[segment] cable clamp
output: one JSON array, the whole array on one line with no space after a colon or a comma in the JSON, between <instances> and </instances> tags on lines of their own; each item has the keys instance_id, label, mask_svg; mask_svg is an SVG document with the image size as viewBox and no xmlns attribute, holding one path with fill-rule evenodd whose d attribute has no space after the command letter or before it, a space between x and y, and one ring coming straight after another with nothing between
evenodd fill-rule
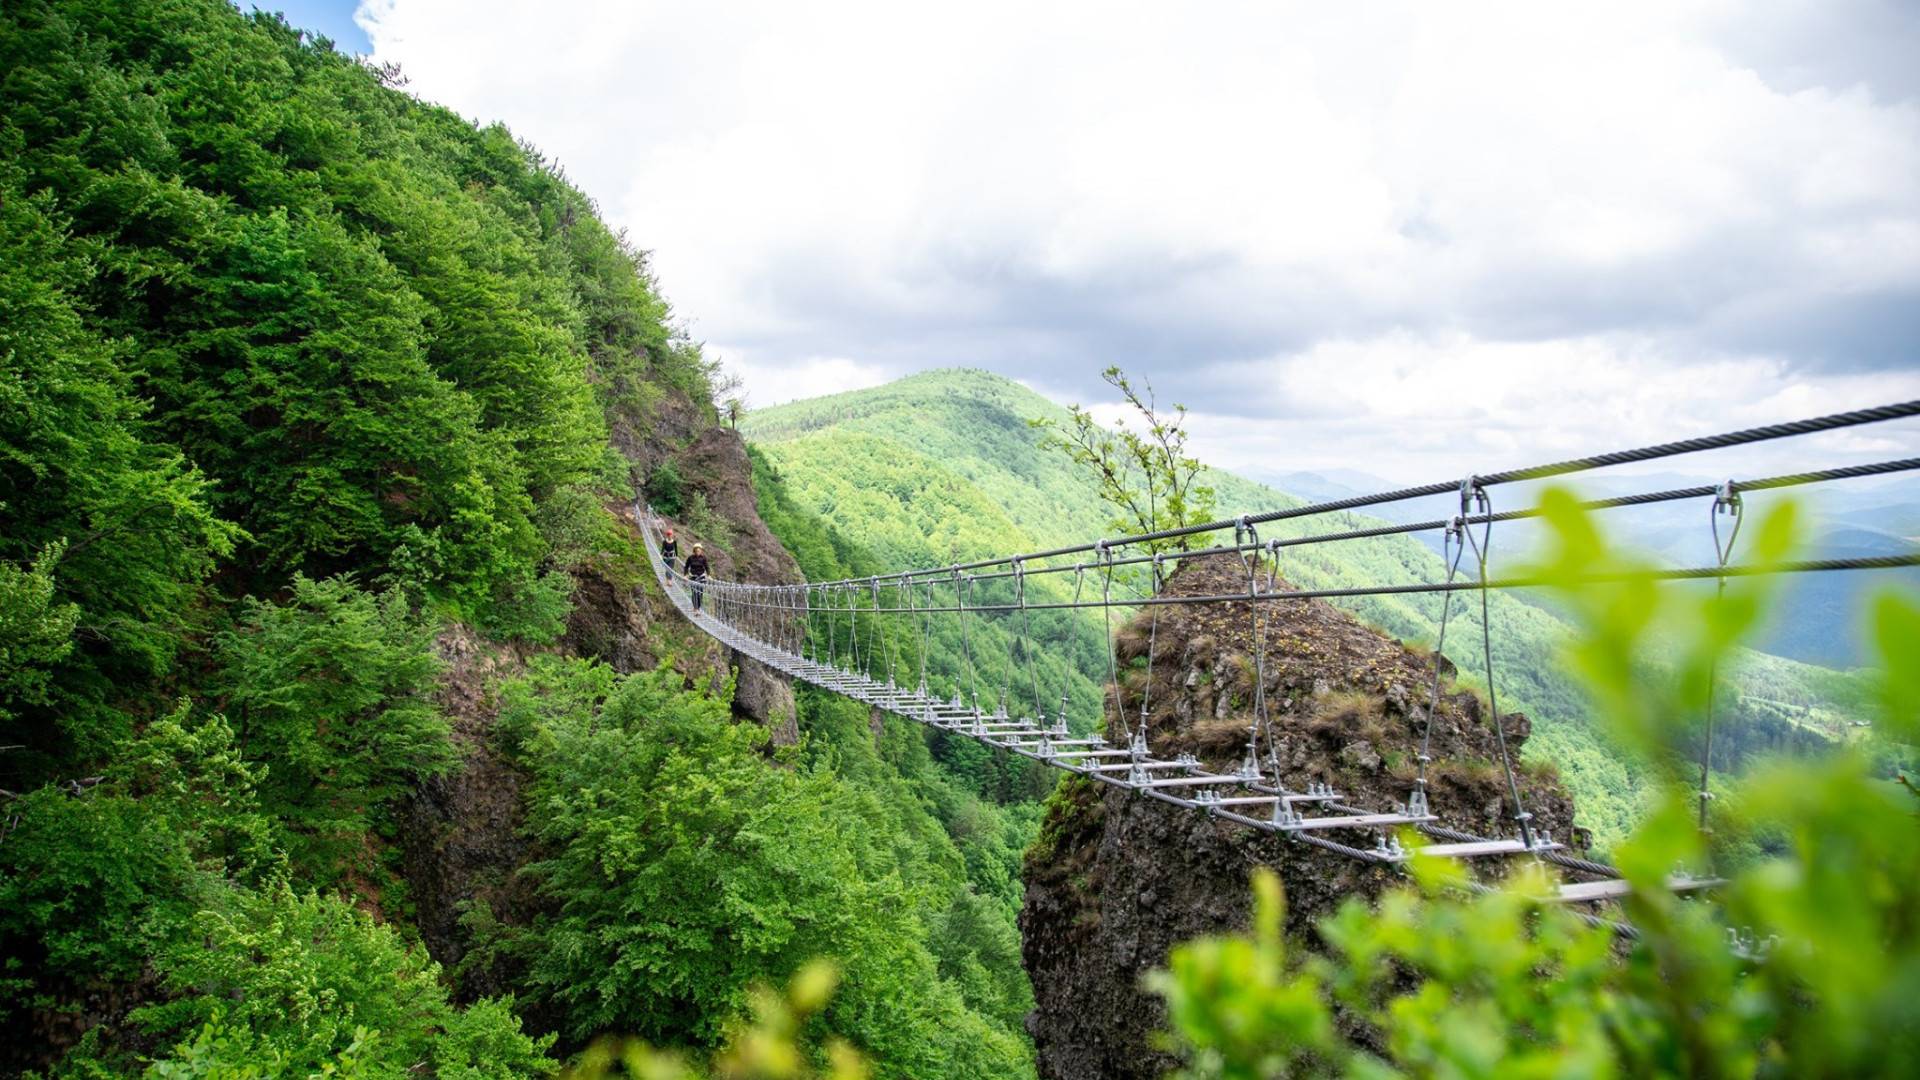
<instances>
[{"instance_id":1,"label":"cable clamp","mask_svg":"<svg viewBox=\"0 0 1920 1080\"><path fill-rule=\"evenodd\" d=\"M1460 499L1460 516L1463 518L1473 513L1476 508L1483 510L1489 506L1487 495L1478 477L1474 475L1469 475L1462 480L1459 491Z\"/></svg>"},{"instance_id":2,"label":"cable clamp","mask_svg":"<svg viewBox=\"0 0 1920 1080\"><path fill-rule=\"evenodd\" d=\"M1743 520L1743 502L1734 480L1728 479L1718 486L1710 516L1710 524L1719 564L1723 567L1727 564L1738 538ZM1723 514L1729 518L1732 526L1727 536L1721 537L1720 519Z\"/></svg>"}]
</instances>

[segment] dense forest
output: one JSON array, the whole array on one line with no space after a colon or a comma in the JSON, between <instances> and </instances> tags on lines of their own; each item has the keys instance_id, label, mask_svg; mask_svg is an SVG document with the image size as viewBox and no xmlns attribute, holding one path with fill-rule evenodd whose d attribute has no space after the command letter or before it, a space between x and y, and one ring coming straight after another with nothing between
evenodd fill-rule
<instances>
[{"instance_id":1,"label":"dense forest","mask_svg":"<svg viewBox=\"0 0 1920 1080\"><path fill-rule=\"evenodd\" d=\"M1045 451L1028 420L1066 421L1068 411L1010 380L981 371L953 370L919 374L881 387L777 406L750 415L742 427L803 501L846 537L865 545L893 565L932 565L1085 541L1111 531L1109 509L1066 457ZM1645 811L1646 777L1594 728L1588 697L1557 657L1569 624L1544 606L1497 594L1490 611L1498 695L1537 720L1528 755L1557 769L1577 798L1582 822L1603 846L1619 840ZM1846 736L1863 711L1867 683L1862 677L1746 650L1730 663L1728 722L1717 740L1716 764L1732 772L1755 753L1814 749ZM1302 589L1440 581L1446 574L1438 555L1408 536L1392 536L1289 549L1280 573ZM1359 598L1348 605L1360 617L1411 643L1434 641L1441 601L1416 596ZM1074 661L1075 702L1087 700L1106 674L1097 614L1076 630L1056 611L1042 632ZM1224 471L1205 471L1222 514L1299 505L1303 501ZM1476 606L1456 604L1448 649L1468 684L1484 681L1478 648L1480 621ZM1382 524L1362 513L1342 512L1302 522L1274 522L1262 535L1286 537ZM1047 586L1055 596L1073 591L1071 581ZM1137 595L1138 582L1129 582L1121 595Z\"/></svg>"},{"instance_id":2,"label":"dense forest","mask_svg":"<svg viewBox=\"0 0 1920 1080\"><path fill-rule=\"evenodd\" d=\"M680 331L636 246L607 228L558 167L499 127L478 127L266 14L245 15L221 0L25 2L0 12L0 829L0 1071L51 1074L536 1076L605 1034L704 1053L728 1040L764 986L780 987L820 956L839 965L840 989L808 1022L808 1046L844 1038L883 1076L1017 1076L1032 1069L1020 1021L1031 999L1017 953L1018 858L1042 792L1026 773L973 757L938 763L917 734L880 729L847 703L802 694L795 740L743 718L709 644L683 624L634 616L624 653L591 647L591 604L664 608L624 513L637 493L718 432L710 364ZM462 821L430 833L444 802L494 794L485 875L444 881ZM768 515L810 570L843 556L818 521L794 508ZM716 535L731 524L689 492Z\"/></svg>"}]
</instances>

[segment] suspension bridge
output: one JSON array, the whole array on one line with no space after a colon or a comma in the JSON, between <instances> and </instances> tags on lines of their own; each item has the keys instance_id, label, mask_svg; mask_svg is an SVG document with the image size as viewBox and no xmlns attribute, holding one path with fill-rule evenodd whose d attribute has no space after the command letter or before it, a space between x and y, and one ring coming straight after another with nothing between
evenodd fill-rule
<instances>
[{"instance_id":1,"label":"suspension bridge","mask_svg":"<svg viewBox=\"0 0 1920 1080\"><path fill-rule=\"evenodd\" d=\"M1546 900L1580 905L1623 897L1630 889L1616 868L1576 855L1534 826L1517 779L1495 694L1488 596L1493 591L1549 584L1540 578L1489 576L1492 526L1541 515L1539 506L1495 512L1490 492L1508 485L1920 416L1919 400L1627 450L1044 550L838 581L774 584L689 577L663 557L656 536L663 524L650 507L634 507L653 569L671 602L696 626L730 648L787 675L894 715L1163 803L1370 863L1400 865L1413 856L1399 838L1410 829L1422 835L1424 855L1462 860L1533 858L1557 867L1561 882ZM965 670L973 671L970 621L999 615L1024 644L1032 679L1032 611L1097 609L1105 613L1109 681L1119 686L1111 623L1113 611L1196 604L1244 606L1252 625L1253 698L1244 757L1237 768L1211 768L1191 754L1157 755L1150 742L1144 701L1137 722L1129 722L1117 689L1095 730L1075 733L1066 692L1050 713L1035 679L1025 708L1002 686L990 710L977 693L944 698L928 689L926 630L935 617L958 619ZM1415 778L1395 805L1362 805L1324 782L1290 786L1276 752L1266 685L1265 605L1306 600L1437 593L1444 598ZM1488 836L1450 825L1433 812L1428 797L1433 721L1440 698L1441 659L1456 593L1479 595L1482 660L1512 836ZM1706 507L1717 556L1716 565L1648 571L1657 581L1726 580L1751 575L1857 572L1920 566L1920 553L1744 565L1735 559L1745 495L1920 470L1916 457L1706 485L1648 491L1580 503L1589 512L1694 500ZM1293 547L1417 532L1440 532L1445 580L1319 589L1284 588L1276 572L1283 551ZM1261 540L1261 526L1433 496L1458 496L1458 511L1445 518ZM1245 590L1174 596L1157 588L1169 563L1206 558L1238 559ZM873 639L875 626L888 617L919 634L919 663L908 684ZM1700 762L1700 822L1707 825L1714 705L1709 697ZM1030 579L1071 573L1073 599L1028 598ZM1718 882L1677 873L1667 884L1677 892L1707 888ZM1135 595L1114 596L1116 576L1140 575L1148 585ZM980 593L989 581L1010 585L1011 597L986 602ZM1098 598L1081 599L1088 578L1100 585ZM862 618L869 629L865 656L859 640ZM1473 574L1460 572L1471 554Z\"/></svg>"}]
</instances>

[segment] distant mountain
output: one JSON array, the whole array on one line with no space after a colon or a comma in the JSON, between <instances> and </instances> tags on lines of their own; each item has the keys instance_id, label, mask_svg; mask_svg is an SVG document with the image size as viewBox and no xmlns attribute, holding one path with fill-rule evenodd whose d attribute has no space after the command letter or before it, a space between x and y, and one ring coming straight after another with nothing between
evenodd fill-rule
<instances>
[{"instance_id":1,"label":"distant mountain","mask_svg":"<svg viewBox=\"0 0 1920 1080\"><path fill-rule=\"evenodd\" d=\"M1083 541L1116 531L1095 492L1062 456L1042 450L1030 418L1066 418L1066 409L1005 378L977 370L945 370L920 374L882 386L769 408L746 418L741 427L782 473L792 493L807 509L890 565L932 565ZM1502 593L1491 604L1497 685L1504 705L1525 709L1538 722L1529 753L1560 766L1580 801L1582 820L1604 838L1620 835L1635 813L1637 782L1588 723L1585 704L1556 656L1565 624L1544 606ZM1445 573L1434 551L1410 535L1286 549L1282 572L1301 588L1323 588L1440 580ZM1828 732L1844 732L1851 679L1775 657L1754 653L1741 673L1773 714ZM1282 474L1290 493L1228 472L1209 471L1222 515L1257 512L1394 486L1364 473ZM1432 641L1440 606L1437 596L1360 598L1349 605L1357 614L1404 640ZM1449 653L1471 680L1480 669L1478 612L1454 610ZM1379 524L1383 517L1341 512L1305 523L1283 522L1261 528L1265 536L1293 536ZM1377 508L1381 514L1445 516L1446 500ZM1522 528L1504 530L1499 557L1510 561L1527 543ZM1705 531L1704 511L1691 505L1692 529ZM1106 674L1097 668L1083 673L1097 684ZM1085 655L1103 665L1103 650Z\"/></svg>"},{"instance_id":2,"label":"distant mountain","mask_svg":"<svg viewBox=\"0 0 1920 1080\"><path fill-rule=\"evenodd\" d=\"M1249 478L1309 500L1327 501L1387 490L1402 486L1372 474L1346 468L1317 471L1287 471L1249 470Z\"/></svg>"},{"instance_id":3,"label":"distant mountain","mask_svg":"<svg viewBox=\"0 0 1920 1080\"><path fill-rule=\"evenodd\" d=\"M1869 597L1899 580L1911 587L1920 586L1920 567L1873 573L1835 573L1803 576L1789 582L1775 618L1760 642L1771 652L1812 663L1843 667L1860 664L1870 655L1862 619ZM1913 542L1872 529L1842 527L1818 531L1807 553L1818 558L1850 558L1908 554L1917 548Z\"/></svg>"},{"instance_id":4,"label":"distant mountain","mask_svg":"<svg viewBox=\"0 0 1920 1080\"><path fill-rule=\"evenodd\" d=\"M1832 520L1854 525L1920 543L1920 501L1907 501L1845 510L1827 515Z\"/></svg>"}]
</instances>

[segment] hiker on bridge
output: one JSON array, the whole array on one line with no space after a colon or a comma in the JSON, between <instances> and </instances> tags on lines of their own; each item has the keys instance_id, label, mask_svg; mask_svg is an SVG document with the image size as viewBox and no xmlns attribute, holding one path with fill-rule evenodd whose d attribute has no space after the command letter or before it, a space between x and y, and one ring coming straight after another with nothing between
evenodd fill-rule
<instances>
[{"instance_id":1,"label":"hiker on bridge","mask_svg":"<svg viewBox=\"0 0 1920 1080\"><path fill-rule=\"evenodd\" d=\"M704 589L703 584L708 577L709 565L702 544L694 543L692 552L685 561L684 573L689 580L692 605L695 611L701 610Z\"/></svg>"},{"instance_id":2,"label":"hiker on bridge","mask_svg":"<svg viewBox=\"0 0 1920 1080\"><path fill-rule=\"evenodd\" d=\"M660 544L660 550L669 571L674 570L678 551L678 547L673 527L669 526L664 529L664 534Z\"/></svg>"}]
</instances>

